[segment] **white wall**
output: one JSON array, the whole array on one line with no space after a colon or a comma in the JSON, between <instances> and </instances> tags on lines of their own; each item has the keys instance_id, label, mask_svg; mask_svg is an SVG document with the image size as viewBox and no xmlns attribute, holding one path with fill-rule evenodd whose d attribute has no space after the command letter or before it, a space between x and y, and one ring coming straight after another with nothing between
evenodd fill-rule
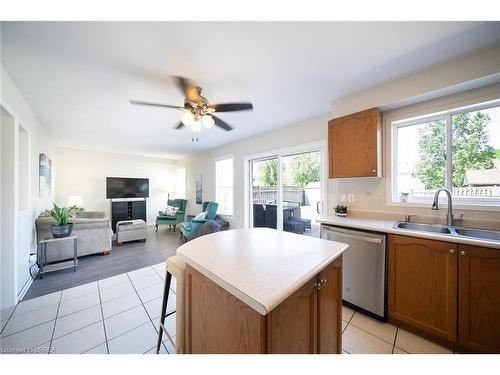
<instances>
[{"instance_id":1,"label":"white wall","mask_svg":"<svg viewBox=\"0 0 500 375\"><path fill-rule=\"evenodd\" d=\"M189 202L188 213L198 213L202 207L195 204L195 179L200 173L203 177L203 201L215 199L215 158L227 155L235 155L235 216L228 218L233 228L244 226L245 194L244 158L248 155L315 141L327 139L328 120L372 107L395 108L466 90L497 81L500 70L500 45L497 44L430 67L334 101L331 113L309 119L269 132L258 135L242 141L229 144L179 160L179 165L185 165L187 169L187 194ZM333 214L333 210L341 193L355 193L356 201L348 205L355 209L390 212L405 212L423 214L429 214L431 210L424 208L395 208L386 206L386 179L329 180L327 189L329 214ZM488 211L469 212L469 217L484 219L498 219L500 213Z\"/></svg>"},{"instance_id":2,"label":"white wall","mask_svg":"<svg viewBox=\"0 0 500 375\"><path fill-rule=\"evenodd\" d=\"M327 123L330 118L330 114L324 114L300 122L236 142L219 147L179 160L178 165L186 165L187 175L187 186L188 212L192 214L201 212L201 205L195 205L195 177L201 174L203 179L203 201L215 200L215 158L232 155L234 159L234 210L235 214L231 217L226 217L232 228L240 228L244 226L245 218L245 185L245 171L244 158L250 155L318 141L327 140ZM219 131L217 128L210 131Z\"/></svg>"},{"instance_id":3,"label":"white wall","mask_svg":"<svg viewBox=\"0 0 500 375\"><path fill-rule=\"evenodd\" d=\"M14 246L5 246L6 235L2 231L2 246L0 250L1 258L4 266L14 271L14 287L5 287L13 282L6 273L2 272L2 298L0 302L0 308L11 306L16 303L28 286L31 280L29 274L29 254L36 249L35 240L34 219L41 212L50 206L54 193L54 185L53 187L52 196L42 199L38 197L38 159L40 153L45 153L51 158L54 166L56 163L53 142L33 113L31 109L4 67L0 64L0 104L14 119L14 132L10 135L10 139L2 139L2 142L7 142L15 147L14 152L16 156L13 167L16 172L14 178L2 179L2 191L11 190L15 186L14 193L7 198L14 203L13 212L6 213L14 225L8 229L8 236L14 236ZM19 168L19 130L20 126L25 130L29 139L28 156L29 163L28 194L28 199L23 199L22 210L19 210L19 189L17 189L17 179ZM8 282L4 282L4 278L9 278Z\"/></svg>"},{"instance_id":4,"label":"white wall","mask_svg":"<svg viewBox=\"0 0 500 375\"><path fill-rule=\"evenodd\" d=\"M176 161L168 159L83 150L58 147L56 153L58 162L57 167L57 187L55 200L58 205L66 205L68 197L73 195L82 196L85 209L104 211L110 218L110 202L106 197L106 177L133 177L150 179L150 196L147 200L147 218L148 224L154 224L158 211L164 209L166 205L168 193L175 191L176 177Z\"/></svg>"},{"instance_id":5,"label":"white wall","mask_svg":"<svg viewBox=\"0 0 500 375\"><path fill-rule=\"evenodd\" d=\"M477 92L490 92L499 91L498 86L488 86L484 88L469 90L470 88L500 81L500 43L451 60L444 62L340 99L333 102L332 107L332 118L374 107L385 108L392 108L393 113L401 104L416 103L396 110L401 111L411 111L419 108L444 105L453 107L453 103L469 100ZM386 198L388 186L386 177L390 172L387 167L390 155L390 148L388 124L384 124L384 178L377 178L342 180L330 180L328 186L328 195L329 207L335 207L339 200L341 194L354 193L356 202L347 204L353 209L426 215L441 216L446 213L430 211L430 207L421 208L389 206L386 202ZM500 215L498 211L482 211L474 209L465 213L465 217L471 219L491 219L500 220ZM461 94L456 94L464 89L468 90ZM429 99L433 100L428 103L424 102Z\"/></svg>"}]
</instances>

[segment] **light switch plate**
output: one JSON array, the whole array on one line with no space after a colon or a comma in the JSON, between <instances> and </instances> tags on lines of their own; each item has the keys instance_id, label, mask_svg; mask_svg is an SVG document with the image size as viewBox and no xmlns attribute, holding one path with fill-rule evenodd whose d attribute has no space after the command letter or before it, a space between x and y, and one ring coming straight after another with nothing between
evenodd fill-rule
<instances>
[{"instance_id":1,"label":"light switch plate","mask_svg":"<svg viewBox=\"0 0 500 375\"><path fill-rule=\"evenodd\" d=\"M348 194L348 202L352 202L350 203L354 202L354 194Z\"/></svg>"}]
</instances>

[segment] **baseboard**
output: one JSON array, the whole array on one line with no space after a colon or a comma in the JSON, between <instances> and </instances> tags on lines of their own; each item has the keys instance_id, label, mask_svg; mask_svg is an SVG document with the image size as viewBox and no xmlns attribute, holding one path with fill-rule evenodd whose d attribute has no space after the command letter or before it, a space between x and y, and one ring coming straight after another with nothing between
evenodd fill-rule
<instances>
[{"instance_id":1,"label":"baseboard","mask_svg":"<svg viewBox=\"0 0 500 375\"><path fill-rule=\"evenodd\" d=\"M33 282L33 278L30 276L26 283L24 285L17 297L18 304L23 299Z\"/></svg>"}]
</instances>

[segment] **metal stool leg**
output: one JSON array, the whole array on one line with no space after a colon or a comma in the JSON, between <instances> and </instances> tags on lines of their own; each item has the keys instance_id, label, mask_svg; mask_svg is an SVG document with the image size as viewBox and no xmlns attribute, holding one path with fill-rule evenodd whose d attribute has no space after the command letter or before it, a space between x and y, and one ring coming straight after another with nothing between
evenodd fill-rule
<instances>
[{"instance_id":1,"label":"metal stool leg","mask_svg":"<svg viewBox=\"0 0 500 375\"><path fill-rule=\"evenodd\" d=\"M170 290L171 280L172 276L170 272L166 271L166 277L164 285L163 299L162 303L160 323L158 335L158 339L157 343L156 354L160 354L159 353L161 347L163 331L165 329L164 325L166 316L167 316L166 311L168 303L168 298ZM168 337L168 333L166 332L166 333ZM172 313L167 314L171 315Z\"/></svg>"}]
</instances>

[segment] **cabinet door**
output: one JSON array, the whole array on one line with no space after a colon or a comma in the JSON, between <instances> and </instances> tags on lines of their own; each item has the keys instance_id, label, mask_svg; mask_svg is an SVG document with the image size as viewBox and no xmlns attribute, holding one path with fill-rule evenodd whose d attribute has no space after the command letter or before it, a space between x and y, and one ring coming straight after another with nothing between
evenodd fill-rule
<instances>
[{"instance_id":1,"label":"cabinet door","mask_svg":"<svg viewBox=\"0 0 500 375\"><path fill-rule=\"evenodd\" d=\"M457 309L457 245L445 242L427 240L418 238L390 235L388 243L388 312L390 318L420 329L450 341L456 341Z\"/></svg>"},{"instance_id":2,"label":"cabinet door","mask_svg":"<svg viewBox=\"0 0 500 375\"><path fill-rule=\"evenodd\" d=\"M329 123L328 138L329 158L329 178L335 178L360 177L372 177L381 176L381 127L379 110L376 108L368 110L331 120Z\"/></svg>"},{"instance_id":3,"label":"cabinet door","mask_svg":"<svg viewBox=\"0 0 500 375\"><path fill-rule=\"evenodd\" d=\"M317 277L314 277L301 288L270 312L267 316L267 353L300 354L317 353Z\"/></svg>"},{"instance_id":4,"label":"cabinet door","mask_svg":"<svg viewBox=\"0 0 500 375\"><path fill-rule=\"evenodd\" d=\"M500 250L463 245L459 245L459 344L473 351L495 353L500 353Z\"/></svg>"},{"instance_id":5,"label":"cabinet door","mask_svg":"<svg viewBox=\"0 0 500 375\"><path fill-rule=\"evenodd\" d=\"M341 311L342 289L342 258L338 258L335 262L320 273L319 278L320 287L318 295L318 353L340 354L341 350Z\"/></svg>"}]
</instances>

